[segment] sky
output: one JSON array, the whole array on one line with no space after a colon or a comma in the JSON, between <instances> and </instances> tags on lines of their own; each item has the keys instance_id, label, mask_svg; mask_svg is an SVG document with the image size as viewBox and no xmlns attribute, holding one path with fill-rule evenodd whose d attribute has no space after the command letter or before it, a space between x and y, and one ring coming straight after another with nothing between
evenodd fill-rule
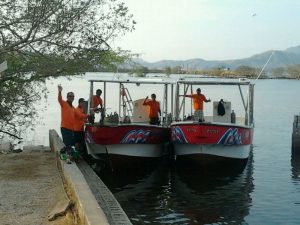
<instances>
[{"instance_id":1,"label":"sky","mask_svg":"<svg viewBox=\"0 0 300 225\"><path fill-rule=\"evenodd\" d=\"M284 50L288 48L300 45L300 0L123 0L137 23L133 32L121 37L114 42L114 46L129 50L135 53L139 53L141 58L149 62L154 62L165 59L172 60L184 60L196 58L201 58L207 60L222 60L246 58L269 50Z\"/></svg>"}]
</instances>

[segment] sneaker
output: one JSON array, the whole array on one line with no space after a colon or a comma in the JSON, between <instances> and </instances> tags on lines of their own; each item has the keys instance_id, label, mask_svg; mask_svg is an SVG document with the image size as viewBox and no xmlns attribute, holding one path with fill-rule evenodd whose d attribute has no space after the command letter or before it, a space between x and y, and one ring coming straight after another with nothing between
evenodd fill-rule
<instances>
[{"instance_id":1,"label":"sneaker","mask_svg":"<svg viewBox=\"0 0 300 225\"><path fill-rule=\"evenodd\" d=\"M67 158L67 154L65 153L60 153L60 159L62 160L66 160Z\"/></svg>"},{"instance_id":2,"label":"sneaker","mask_svg":"<svg viewBox=\"0 0 300 225\"><path fill-rule=\"evenodd\" d=\"M71 160L68 158L66 160L67 165L68 164L72 164Z\"/></svg>"},{"instance_id":3,"label":"sneaker","mask_svg":"<svg viewBox=\"0 0 300 225\"><path fill-rule=\"evenodd\" d=\"M68 160L66 160L68 164L71 164L73 160L72 155L69 155L68 153L67 159Z\"/></svg>"},{"instance_id":4,"label":"sneaker","mask_svg":"<svg viewBox=\"0 0 300 225\"><path fill-rule=\"evenodd\" d=\"M75 148L72 152L72 157L74 160L78 159L79 154L77 150L76 152Z\"/></svg>"},{"instance_id":5,"label":"sneaker","mask_svg":"<svg viewBox=\"0 0 300 225\"><path fill-rule=\"evenodd\" d=\"M66 153L66 147L62 147L64 148L60 149L60 154Z\"/></svg>"}]
</instances>

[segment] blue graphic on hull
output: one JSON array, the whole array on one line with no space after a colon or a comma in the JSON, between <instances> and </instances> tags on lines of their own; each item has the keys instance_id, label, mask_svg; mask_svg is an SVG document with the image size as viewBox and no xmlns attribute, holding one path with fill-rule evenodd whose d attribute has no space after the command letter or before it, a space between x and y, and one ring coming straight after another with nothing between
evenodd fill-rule
<instances>
[{"instance_id":1,"label":"blue graphic on hull","mask_svg":"<svg viewBox=\"0 0 300 225\"><path fill-rule=\"evenodd\" d=\"M242 145L241 136L238 132L238 128L233 128L235 129L229 128L220 139L217 144L230 145Z\"/></svg>"},{"instance_id":2,"label":"blue graphic on hull","mask_svg":"<svg viewBox=\"0 0 300 225\"><path fill-rule=\"evenodd\" d=\"M121 141L120 143L127 144L132 144L145 143L147 138L151 132L150 130L132 130L128 132Z\"/></svg>"},{"instance_id":3,"label":"blue graphic on hull","mask_svg":"<svg viewBox=\"0 0 300 225\"><path fill-rule=\"evenodd\" d=\"M175 143L185 144L188 143L188 142L183 132L180 127L176 126L177 127L173 127L172 130L172 141Z\"/></svg>"}]
</instances>

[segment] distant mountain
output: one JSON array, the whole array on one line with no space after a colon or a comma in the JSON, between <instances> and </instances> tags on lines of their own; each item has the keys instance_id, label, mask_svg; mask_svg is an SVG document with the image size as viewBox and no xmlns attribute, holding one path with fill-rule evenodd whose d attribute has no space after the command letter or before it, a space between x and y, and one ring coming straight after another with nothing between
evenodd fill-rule
<instances>
[{"instance_id":1,"label":"distant mountain","mask_svg":"<svg viewBox=\"0 0 300 225\"><path fill-rule=\"evenodd\" d=\"M200 58L185 60L163 60L152 63L147 62L141 59L135 59L134 62L139 65L147 67L149 69L163 69L167 67L173 68L179 66L184 69L199 70L204 69L221 68L219 67L226 68L230 68L231 70L235 69L240 66L248 66L258 68L262 68L267 61L273 51L267 51L262 53L254 55L248 58L232 60L205 60ZM300 64L300 46L295 46L297 47L292 47L287 49L283 51L276 50L273 55L266 69L269 70L273 68L282 67L295 64Z\"/></svg>"}]
</instances>

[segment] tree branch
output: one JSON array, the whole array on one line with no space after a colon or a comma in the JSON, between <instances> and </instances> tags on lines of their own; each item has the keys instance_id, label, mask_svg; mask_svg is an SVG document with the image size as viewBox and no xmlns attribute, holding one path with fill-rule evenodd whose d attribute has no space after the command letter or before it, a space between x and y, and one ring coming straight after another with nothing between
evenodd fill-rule
<instances>
[{"instance_id":1,"label":"tree branch","mask_svg":"<svg viewBox=\"0 0 300 225\"><path fill-rule=\"evenodd\" d=\"M6 131L0 130L1 133L4 133L8 135L18 139L21 140L23 139L21 138L20 137L15 135L11 133Z\"/></svg>"}]
</instances>

